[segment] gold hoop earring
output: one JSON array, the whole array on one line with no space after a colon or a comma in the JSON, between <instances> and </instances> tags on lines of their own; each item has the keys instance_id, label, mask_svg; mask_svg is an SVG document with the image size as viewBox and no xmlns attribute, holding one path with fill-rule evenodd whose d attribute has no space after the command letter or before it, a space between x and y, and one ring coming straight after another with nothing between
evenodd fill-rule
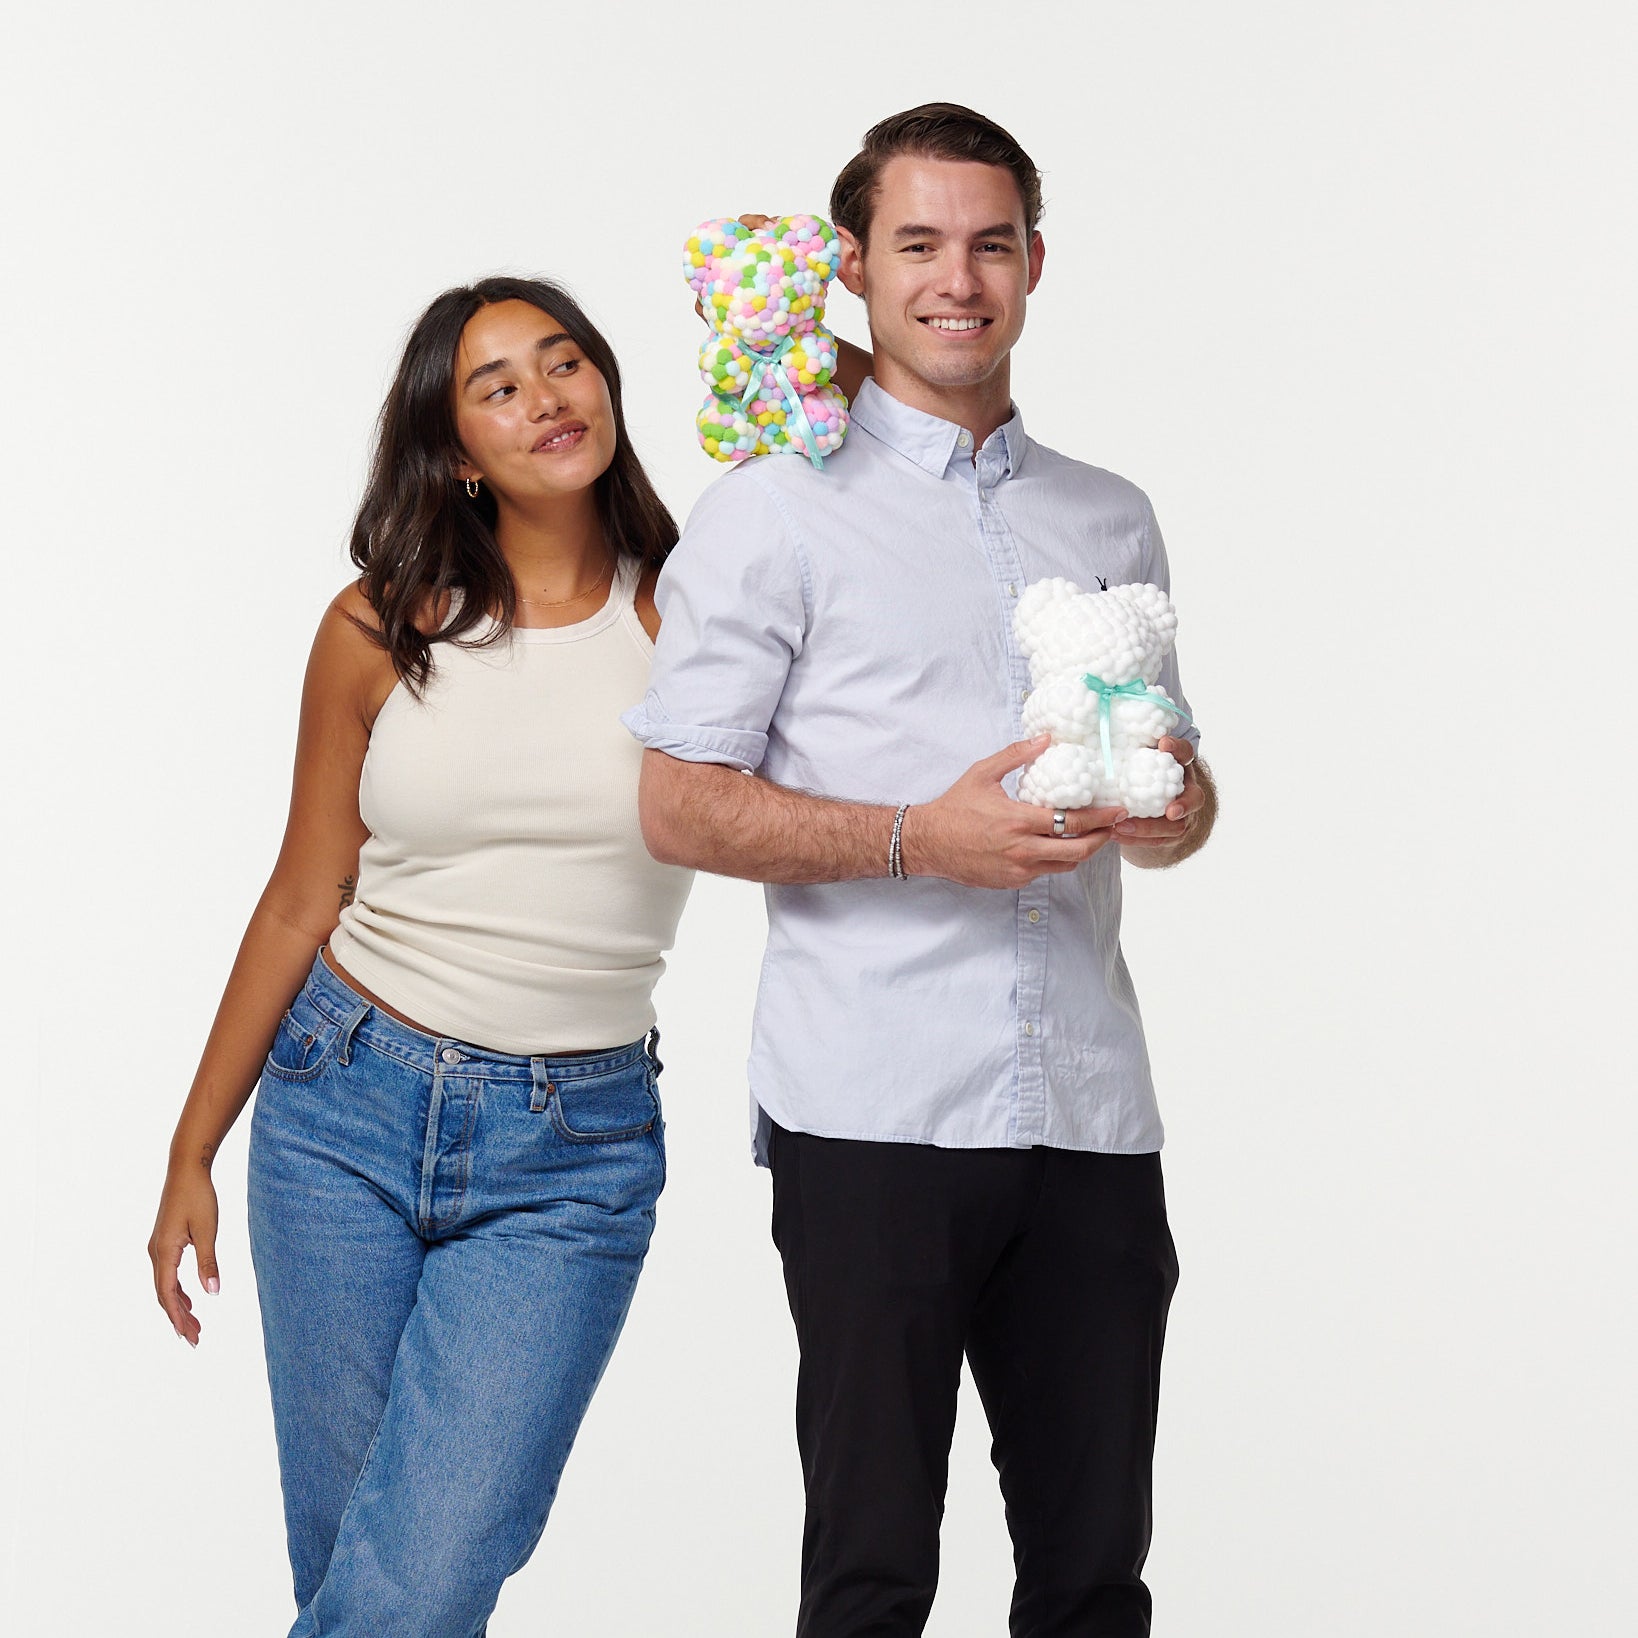
<instances>
[{"instance_id":1,"label":"gold hoop earring","mask_svg":"<svg viewBox=\"0 0 1638 1638\"><path fill-rule=\"evenodd\" d=\"M477 499L479 492L479 481L469 477L465 482L466 491L469 497L473 499Z\"/></svg>"}]
</instances>

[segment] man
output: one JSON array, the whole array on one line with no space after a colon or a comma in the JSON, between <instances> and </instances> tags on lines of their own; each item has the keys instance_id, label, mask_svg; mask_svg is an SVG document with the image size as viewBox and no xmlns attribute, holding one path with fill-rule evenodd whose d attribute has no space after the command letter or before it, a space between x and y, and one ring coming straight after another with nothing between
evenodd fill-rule
<instances>
[{"instance_id":1,"label":"man","mask_svg":"<svg viewBox=\"0 0 1638 1638\"><path fill-rule=\"evenodd\" d=\"M1150 1477L1164 1320L1177 1275L1158 1162L1161 1136L1135 997L1119 950L1120 863L1175 864L1205 842L1216 804L1192 731L1162 746L1188 765L1184 793L1161 820L1129 819L1118 809L1055 814L1013 801L1003 784L1047 743L1015 743L968 766L975 752L1015 737L1029 676L1010 618L1026 582L1059 574L1086 586L1169 579L1150 504L1132 485L1031 442L1010 400L1009 356L1043 267L1039 173L1011 136L973 111L938 103L881 121L837 180L830 207L844 247L840 278L867 303L875 372L856 399L848 443L818 471L802 459L749 462L702 497L659 585L664 622L648 697L626 720L646 746L641 803L645 837L658 859L768 882L769 939L750 1062L758 1157L774 1171L774 1227L801 1351L796 1420L807 1494L800 1638L921 1633L930 1608L961 1361L968 1359L990 1423L1018 1571L1010 1630L1029 1636L1148 1633L1151 1601L1140 1575L1150 1534ZM1180 700L1175 665L1161 679Z\"/></svg>"}]
</instances>

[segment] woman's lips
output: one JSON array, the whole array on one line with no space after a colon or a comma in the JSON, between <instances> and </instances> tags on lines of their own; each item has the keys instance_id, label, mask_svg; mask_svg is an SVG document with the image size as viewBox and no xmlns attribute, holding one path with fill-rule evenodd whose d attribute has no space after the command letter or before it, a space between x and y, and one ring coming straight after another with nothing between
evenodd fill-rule
<instances>
[{"instance_id":1,"label":"woman's lips","mask_svg":"<svg viewBox=\"0 0 1638 1638\"><path fill-rule=\"evenodd\" d=\"M532 453L543 453L554 454L566 452L579 446L588 434L584 424L576 423L572 425L558 428L540 440L533 446Z\"/></svg>"}]
</instances>

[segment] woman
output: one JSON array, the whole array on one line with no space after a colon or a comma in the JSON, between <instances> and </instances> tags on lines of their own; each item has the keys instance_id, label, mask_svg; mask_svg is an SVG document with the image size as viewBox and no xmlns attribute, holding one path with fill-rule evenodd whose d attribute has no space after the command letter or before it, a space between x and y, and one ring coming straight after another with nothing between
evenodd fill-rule
<instances>
[{"instance_id":1,"label":"woman","mask_svg":"<svg viewBox=\"0 0 1638 1638\"><path fill-rule=\"evenodd\" d=\"M415 326L382 414L375 461L351 541L360 576L326 611L307 667L289 823L273 876L251 920L176 1131L150 1252L159 1301L181 1337L196 1346L201 1329L178 1277L183 1246L193 1244L204 1289L218 1292L211 1159L260 1078L250 1146L250 1216L299 1617L291 1633L474 1634L539 1537L572 1441L625 1317L651 1233L664 1168L651 993L687 893L690 874L650 860L637 821L638 749L617 718L641 697L658 622L651 589L677 531L627 442L614 355L576 303L550 283L499 277L440 295Z\"/></svg>"}]
</instances>

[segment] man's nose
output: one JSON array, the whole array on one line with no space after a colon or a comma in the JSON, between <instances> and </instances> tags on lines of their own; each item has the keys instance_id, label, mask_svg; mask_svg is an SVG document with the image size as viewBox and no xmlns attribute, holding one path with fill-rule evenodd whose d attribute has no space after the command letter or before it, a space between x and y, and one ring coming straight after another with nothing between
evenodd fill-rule
<instances>
[{"instance_id":1,"label":"man's nose","mask_svg":"<svg viewBox=\"0 0 1638 1638\"><path fill-rule=\"evenodd\" d=\"M969 257L964 254L950 256L941 266L940 293L957 300L969 300L979 292L981 284L978 274Z\"/></svg>"}]
</instances>

